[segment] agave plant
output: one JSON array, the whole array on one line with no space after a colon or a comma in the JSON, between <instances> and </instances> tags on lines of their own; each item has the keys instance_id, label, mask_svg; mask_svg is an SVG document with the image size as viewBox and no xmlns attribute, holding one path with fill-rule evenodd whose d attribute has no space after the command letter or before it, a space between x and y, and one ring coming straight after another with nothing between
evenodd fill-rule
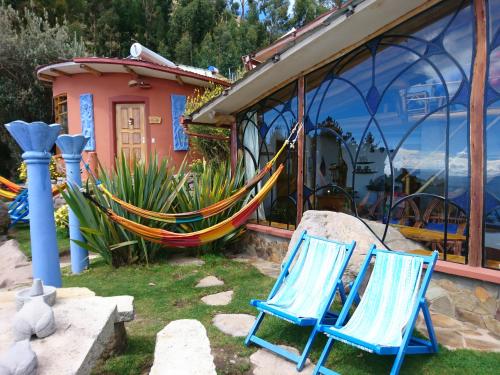
<instances>
[{"instance_id":1,"label":"agave plant","mask_svg":"<svg viewBox=\"0 0 500 375\"><path fill-rule=\"evenodd\" d=\"M197 210L220 201L230 196L237 190L242 187L245 181L245 173L241 163L239 163L233 176L232 174L229 160L210 163L204 160L198 164L190 185L184 185L177 195L177 205L175 206L176 212L185 212ZM179 231L188 232L196 231L204 229L214 225L224 220L232 215L242 207L244 200L241 200L229 209L209 218L180 226ZM200 247L199 252L206 252L221 251L231 242L235 240L243 232L244 228L238 228L233 232L220 239Z\"/></svg>"},{"instance_id":2,"label":"agave plant","mask_svg":"<svg viewBox=\"0 0 500 375\"><path fill-rule=\"evenodd\" d=\"M101 167L99 174L102 182L110 192L121 199L144 209L159 212L171 212L177 203L176 198L179 191L186 182L185 165L181 166L177 172L171 167L165 159L160 162L156 156L150 156L149 162L134 161L130 166L123 156L115 161L115 170L107 172ZM107 263L116 267L126 264L139 263L148 263L156 258L162 245L149 242L130 232L113 222L97 207L92 203L77 189L70 187L63 195L69 205L80 221L81 229L85 242L77 242L83 247L92 252L99 253ZM86 189L93 196L96 201L104 207L109 207L119 215L150 226L172 229L172 226L161 222L148 220L127 212L117 204L104 195L96 185L96 181L91 177L87 182Z\"/></svg>"}]
</instances>

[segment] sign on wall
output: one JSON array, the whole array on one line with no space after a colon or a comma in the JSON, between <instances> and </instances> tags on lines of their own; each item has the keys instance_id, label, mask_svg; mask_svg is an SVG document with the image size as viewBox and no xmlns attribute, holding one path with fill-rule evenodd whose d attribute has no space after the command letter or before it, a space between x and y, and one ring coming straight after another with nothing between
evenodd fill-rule
<instances>
[{"instance_id":1,"label":"sign on wall","mask_svg":"<svg viewBox=\"0 0 500 375\"><path fill-rule=\"evenodd\" d=\"M81 94L80 97L80 113L82 133L85 136L89 138L89 140L86 145L84 149L86 151L95 151L95 145L94 122L93 95L92 94Z\"/></svg>"},{"instance_id":2,"label":"sign on wall","mask_svg":"<svg viewBox=\"0 0 500 375\"><path fill-rule=\"evenodd\" d=\"M173 145L174 151L184 151L188 150L188 138L184 131L184 130L180 123L180 118L184 112L185 108L186 100L186 96L180 95L171 95L172 113L172 121L173 141Z\"/></svg>"}]
</instances>

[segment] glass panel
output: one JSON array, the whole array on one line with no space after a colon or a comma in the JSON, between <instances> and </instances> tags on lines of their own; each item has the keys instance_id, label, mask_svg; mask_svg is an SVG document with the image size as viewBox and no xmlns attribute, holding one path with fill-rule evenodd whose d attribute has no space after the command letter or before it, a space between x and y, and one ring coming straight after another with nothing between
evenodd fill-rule
<instances>
[{"instance_id":1,"label":"glass panel","mask_svg":"<svg viewBox=\"0 0 500 375\"><path fill-rule=\"evenodd\" d=\"M485 235L484 239L485 243L485 266L495 268L499 268L500 262L500 101L497 101L489 106L487 111L486 126L486 176L485 199Z\"/></svg>"},{"instance_id":2,"label":"glass panel","mask_svg":"<svg viewBox=\"0 0 500 375\"><path fill-rule=\"evenodd\" d=\"M396 229L416 242L414 247L426 250L439 249L442 258L461 263L466 262L467 217L469 210L469 158L468 141L470 76L474 21L469 1L459 2L447 0L306 77L305 110L304 209L326 209L357 214L389 244ZM397 225L394 229L386 230L389 224Z\"/></svg>"},{"instance_id":3,"label":"glass panel","mask_svg":"<svg viewBox=\"0 0 500 375\"><path fill-rule=\"evenodd\" d=\"M291 131L297 120L297 84L293 83L273 94L239 116L239 142L244 151L245 170L247 179L252 178L269 161L273 158L289 136ZM252 220L261 224L270 225L287 229L294 229L296 218L297 157L296 148L290 150L288 146L278 159L273 168L273 173L281 162L286 166L275 185L255 214ZM255 192L266 182L270 175L256 186Z\"/></svg>"}]
</instances>

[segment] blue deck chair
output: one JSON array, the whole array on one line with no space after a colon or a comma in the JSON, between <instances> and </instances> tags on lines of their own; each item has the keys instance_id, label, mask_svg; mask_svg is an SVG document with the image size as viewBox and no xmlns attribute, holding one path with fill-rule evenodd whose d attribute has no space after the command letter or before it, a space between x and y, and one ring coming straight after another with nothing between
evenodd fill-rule
<instances>
[{"instance_id":1,"label":"blue deck chair","mask_svg":"<svg viewBox=\"0 0 500 375\"><path fill-rule=\"evenodd\" d=\"M23 189L16 197L13 201L9 203L8 208L8 212L10 216L11 220L10 227L18 223L26 223L29 221L28 216L29 216L28 193L28 189Z\"/></svg>"},{"instance_id":2,"label":"blue deck chair","mask_svg":"<svg viewBox=\"0 0 500 375\"><path fill-rule=\"evenodd\" d=\"M327 335L328 341L321 355L313 374L320 374L331 375L337 373L323 366L331 350L335 340L346 343L366 351L382 355L397 355L390 374L394 375L398 374L404 358L405 354L421 354L436 353L438 348L430 314L425 299L425 295L438 255L436 251L428 256L424 256L377 249L372 246L335 325L320 325L319 330ZM374 267L364 294L359 304L351 317L347 320L349 311L366 274L372 257L376 257ZM423 314L430 340L421 339L413 336L414 327L420 310Z\"/></svg>"},{"instance_id":3,"label":"blue deck chair","mask_svg":"<svg viewBox=\"0 0 500 375\"><path fill-rule=\"evenodd\" d=\"M343 303L346 299L345 290L341 278L352 254L356 243L346 244L309 235L303 231L289 258L285 263L275 285L266 301L252 300L251 305L255 306L260 312L245 341L246 346L253 343L265 348L296 363L299 371L303 368L314 339L318 332L317 326L319 322L334 322L338 315L329 311L335 295L338 291ZM290 352L261 338L257 337L256 333L266 313L272 315L299 326L314 327L300 356Z\"/></svg>"}]
</instances>

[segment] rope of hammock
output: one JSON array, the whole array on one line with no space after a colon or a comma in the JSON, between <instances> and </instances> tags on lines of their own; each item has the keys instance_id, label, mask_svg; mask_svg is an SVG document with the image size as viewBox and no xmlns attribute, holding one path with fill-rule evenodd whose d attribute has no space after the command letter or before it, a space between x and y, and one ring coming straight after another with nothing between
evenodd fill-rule
<instances>
[{"instance_id":1,"label":"rope of hammock","mask_svg":"<svg viewBox=\"0 0 500 375\"><path fill-rule=\"evenodd\" d=\"M110 192L94 174L86 162L84 163L87 170L94 178L99 189L110 199L119 205L125 210L129 212L144 218L169 223L189 223L199 221L211 217L228 209L244 197L260 182L271 169L287 146L293 148L298 138L298 133L303 124L297 123L292 129L289 136L278 151L271 160L267 162L260 172L251 179L241 188L232 195L220 201L201 209L195 211L180 213L165 213L152 211L140 208L117 197Z\"/></svg>"},{"instance_id":2,"label":"rope of hammock","mask_svg":"<svg viewBox=\"0 0 500 375\"><path fill-rule=\"evenodd\" d=\"M189 233L178 233L159 228L150 227L120 216L110 209L103 206L98 202L87 192L83 192L84 196L88 199L109 217L110 220L121 226L125 229L149 241L172 247L196 247L214 241L223 237L232 232L245 223L251 214L257 209L276 182L284 168L284 164L280 164L277 169L271 176L258 193L244 206L237 212L223 221L205 229Z\"/></svg>"}]
</instances>

